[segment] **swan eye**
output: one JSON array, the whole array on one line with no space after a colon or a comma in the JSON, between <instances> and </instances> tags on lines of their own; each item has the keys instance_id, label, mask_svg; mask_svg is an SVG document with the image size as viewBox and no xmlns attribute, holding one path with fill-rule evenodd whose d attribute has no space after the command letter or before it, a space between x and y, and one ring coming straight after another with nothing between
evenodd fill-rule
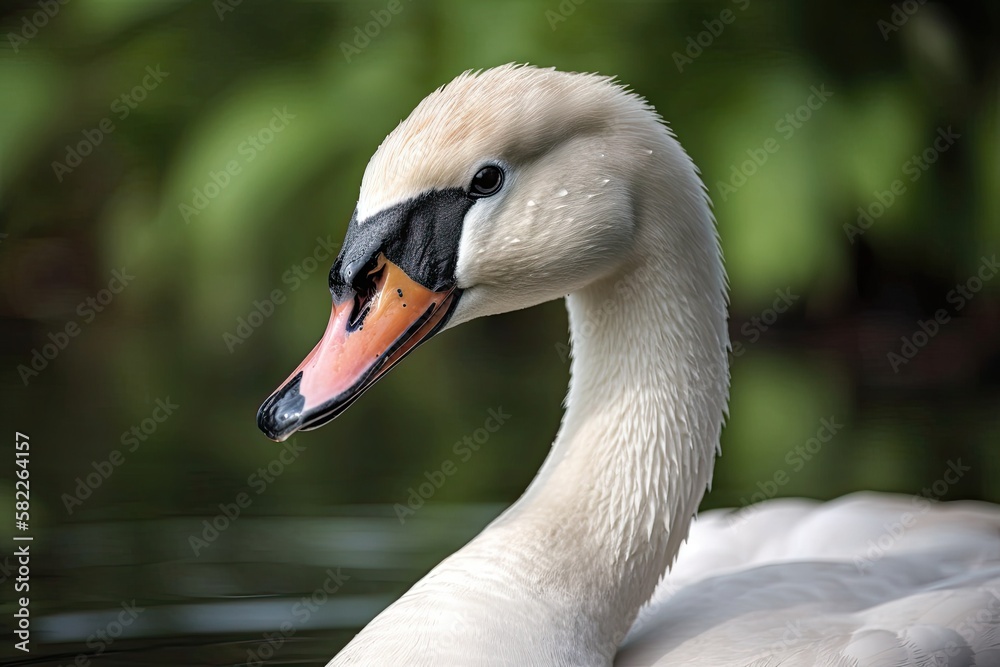
<instances>
[{"instance_id":1,"label":"swan eye","mask_svg":"<svg viewBox=\"0 0 1000 667\"><path fill-rule=\"evenodd\" d=\"M503 171L497 166L489 165L480 169L473 178L469 190L469 195L475 198L491 196L499 191L503 183Z\"/></svg>"}]
</instances>

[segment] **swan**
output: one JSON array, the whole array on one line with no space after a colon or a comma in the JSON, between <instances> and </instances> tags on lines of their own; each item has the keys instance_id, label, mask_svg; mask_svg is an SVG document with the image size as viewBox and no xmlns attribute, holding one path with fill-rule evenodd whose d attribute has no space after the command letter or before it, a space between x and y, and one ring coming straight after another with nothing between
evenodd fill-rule
<instances>
[{"instance_id":1,"label":"swan","mask_svg":"<svg viewBox=\"0 0 1000 667\"><path fill-rule=\"evenodd\" d=\"M329 665L411 666L886 665L1000 665L1000 509L986 504L858 493L826 504L774 499L742 512L709 511L691 522L710 481L727 410L730 345L727 330L727 281L710 203L694 164L648 102L608 77L510 65L461 75L428 96L381 144L364 172L357 205L329 277L333 310L321 341L259 409L258 426L275 441L329 422L421 343L449 326L566 297L573 363L564 416L548 457L522 497L463 548L442 562L359 632Z\"/></svg>"}]
</instances>

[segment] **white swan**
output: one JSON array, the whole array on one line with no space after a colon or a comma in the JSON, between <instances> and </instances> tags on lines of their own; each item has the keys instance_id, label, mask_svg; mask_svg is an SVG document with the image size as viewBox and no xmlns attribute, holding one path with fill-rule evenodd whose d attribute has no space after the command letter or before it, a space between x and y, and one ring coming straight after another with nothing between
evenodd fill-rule
<instances>
[{"instance_id":1,"label":"white swan","mask_svg":"<svg viewBox=\"0 0 1000 667\"><path fill-rule=\"evenodd\" d=\"M471 542L437 567L363 629L330 665L394 666L821 665L1000 665L1000 510L976 503L923 504L902 497L858 495L823 505L799 501L771 501L745 516L711 512L690 523L711 478L729 393L726 280L709 205L696 168L647 103L605 77L509 66L459 77L427 98L384 140L365 171L357 208L330 279L334 308L327 331L315 349L260 409L258 424L274 440L328 422L410 350L443 327L567 296L573 354L572 377L560 432L541 471L522 498ZM883 553L871 553L869 543L882 544L891 536Z\"/></svg>"}]
</instances>

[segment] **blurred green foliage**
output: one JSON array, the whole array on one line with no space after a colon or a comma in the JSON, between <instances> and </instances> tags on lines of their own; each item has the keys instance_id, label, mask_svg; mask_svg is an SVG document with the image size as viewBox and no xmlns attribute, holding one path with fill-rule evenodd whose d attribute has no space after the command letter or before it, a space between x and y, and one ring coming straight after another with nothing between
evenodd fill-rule
<instances>
[{"instance_id":1,"label":"blurred green foliage","mask_svg":"<svg viewBox=\"0 0 1000 667\"><path fill-rule=\"evenodd\" d=\"M255 428L255 409L319 338L328 316L327 263L311 264L321 240L338 244L354 206L364 165L381 140L425 94L464 71L513 61L614 75L654 103L698 164L715 205L732 288L732 335L742 349L734 359L732 408L709 506L741 504L782 470L790 474L776 494L828 498L863 487L917 494L958 456L974 468L947 496L1000 500L997 403L1000 366L1000 281L990 282L958 313L945 298L1000 247L1000 154L995 3L926 4L887 33L893 6L866 2L440 2L403 0L384 26L387 2L237 2L220 15L220 2L72 0L28 40L11 40L39 10L36 2L6 2L0 15L0 247L4 425L29 433L36 444L34 514L38 524L212 514L278 452ZM337 504L405 502L410 489L453 454L452 445L482 424L488 408L502 406L513 418L433 496L433 502L510 502L524 489L543 459L557 428L569 368L558 351L566 338L563 306L556 303L463 326L426 345L334 423L297 439L307 450L247 512L254 515L320 515ZM886 356L940 307L954 318L896 373ZM116 448L127 460L71 515L62 497ZM82 331L26 385L19 369L72 320ZM123 447L122 437L167 396L180 407L133 451ZM124 267L135 279L88 323L78 309ZM907 189L860 237L844 232L898 178ZM961 136L915 181L903 171L948 126ZM798 470L790 460L830 416L845 426ZM284 300L238 345L226 337L277 289ZM782 122L823 86L832 94L789 134ZM734 192L723 187L771 138L778 144ZM780 289L797 297L789 310L764 323ZM276 113L286 120L268 143L261 141ZM709 26L727 11L735 18L714 36ZM69 172L70 151L95 143Z\"/></svg>"},{"instance_id":2,"label":"blurred green foliage","mask_svg":"<svg viewBox=\"0 0 1000 667\"><path fill-rule=\"evenodd\" d=\"M56 521L67 520L58 495L150 411L153 398L169 396L182 407L86 509L86 516L190 512L209 506L273 452L254 427L254 408L315 341L327 317L326 267L303 261L342 236L366 161L383 136L428 92L465 69L516 61L613 74L651 100L673 127L700 166L715 203L733 290L733 335L747 353L735 359L733 408L713 503L733 501L779 465L782 454L807 439L823 415L836 414L850 425L833 450L786 491L826 497L866 484L906 491L921 483L935 436L915 428L906 409L868 425L858 387L885 373L876 350L853 350L873 367L847 378L844 355L816 346L831 326L869 346L858 311L886 320L910 309L906 293L876 309L860 302L859 247L843 231L934 139L938 127L953 126L962 137L859 239L880 266L904 265L926 279L961 280L999 241L997 172L996 63L974 37L996 10L926 6L882 39L891 7L752 3L510 3L501 8L472 3L403 2L395 15L378 3L188 3L79 0L62 8L32 39L7 46L0 64L3 246L5 273L5 409L51 445L41 497ZM555 304L470 325L428 345L333 426L307 436L310 464L289 472L296 478L263 500L269 511L310 512L330 503L392 501L480 421L487 406L502 405L516 417L438 498L456 501L512 499L530 479L556 427L567 368L554 346L565 338L562 308ZM136 278L26 389L16 368L77 313L76 305L103 287L115 267L126 267ZM222 339L276 289L286 297L244 343ZM767 332L750 323L783 288L800 298ZM37 6L27 2L7 14L4 33L22 34ZM848 440L885 448L886 459L871 453L872 473L851 464L858 451ZM884 352L923 315L885 325ZM907 386L929 360L919 357L885 382ZM800 122L812 87L826 87L831 96ZM252 141L278 112L287 116L270 143ZM745 166L770 138L779 146L760 166ZM991 440L970 423L961 451ZM995 310L996 286L988 283L975 308ZM74 169L68 154L85 150L91 136L100 140ZM985 483L966 494L997 498L998 489ZM935 292L915 283L911 294L934 301Z\"/></svg>"}]
</instances>

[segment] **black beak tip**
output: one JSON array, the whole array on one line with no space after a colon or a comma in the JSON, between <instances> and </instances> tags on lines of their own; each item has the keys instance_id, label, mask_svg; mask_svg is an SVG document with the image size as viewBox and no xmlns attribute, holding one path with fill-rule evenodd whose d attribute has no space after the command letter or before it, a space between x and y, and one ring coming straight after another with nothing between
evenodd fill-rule
<instances>
[{"instance_id":1,"label":"black beak tip","mask_svg":"<svg viewBox=\"0 0 1000 667\"><path fill-rule=\"evenodd\" d=\"M260 407L257 414L257 424L261 431L269 438L275 441L280 442L285 440L302 426L303 420L303 408L305 400L298 390L303 373L299 374L269 397Z\"/></svg>"}]
</instances>

